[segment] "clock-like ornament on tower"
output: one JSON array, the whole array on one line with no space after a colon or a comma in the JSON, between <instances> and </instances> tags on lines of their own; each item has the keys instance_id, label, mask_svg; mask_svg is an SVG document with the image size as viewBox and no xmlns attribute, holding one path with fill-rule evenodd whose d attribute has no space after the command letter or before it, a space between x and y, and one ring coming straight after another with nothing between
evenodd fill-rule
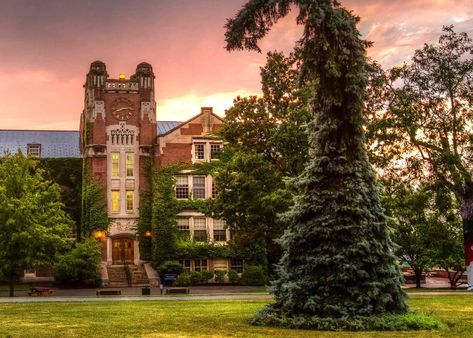
<instances>
[{"instance_id":1,"label":"clock-like ornament on tower","mask_svg":"<svg viewBox=\"0 0 473 338\"><path fill-rule=\"evenodd\" d=\"M114 117L118 120L122 121L129 120L134 114L134 110L133 103L129 100L125 98L116 98L112 103L111 108L111 112Z\"/></svg>"}]
</instances>

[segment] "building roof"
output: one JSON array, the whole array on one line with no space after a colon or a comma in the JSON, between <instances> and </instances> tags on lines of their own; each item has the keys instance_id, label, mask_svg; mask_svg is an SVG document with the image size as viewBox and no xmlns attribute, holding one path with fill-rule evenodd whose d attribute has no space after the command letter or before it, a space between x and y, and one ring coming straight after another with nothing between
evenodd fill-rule
<instances>
[{"instance_id":1,"label":"building roof","mask_svg":"<svg viewBox=\"0 0 473 338\"><path fill-rule=\"evenodd\" d=\"M181 121L157 121L157 134L160 135L165 134L170 131L174 129L184 123Z\"/></svg>"},{"instance_id":2,"label":"building roof","mask_svg":"<svg viewBox=\"0 0 473 338\"><path fill-rule=\"evenodd\" d=\"M40 130L36 131L30 130L0 130L0 156L6 152L15 153L20 149L24 155L27 153L27 144L41 144L41 157L52 158L75 157L80 157L79 142L79 131L44 131Z\"/></svg>"},{"instance_id":3,"label":"building roof","mask_svg":"<svg viewBox=\"0 0 473 338\"><path fill-rule=\"evenodd\" d=\"M20 149L24 155L27 153L27 144L41 144L41 157L48 158L81 157L80 150L80 138L79 131L60 131L30 130L0 130L0 157L7 151L11 153L15 153ZM157 135L164 134L183 123L179 121L157 121Z\"/></svg>"}]
</instances>

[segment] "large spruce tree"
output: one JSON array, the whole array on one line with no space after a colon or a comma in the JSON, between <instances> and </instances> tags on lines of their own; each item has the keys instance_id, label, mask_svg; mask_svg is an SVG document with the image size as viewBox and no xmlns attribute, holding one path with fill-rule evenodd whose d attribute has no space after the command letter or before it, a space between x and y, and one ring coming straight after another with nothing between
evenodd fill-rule
<instances>
[{"instance_id":1,"label":"large spruce tree","mask_svg":"<svg viewBox=\"0 0 473 338\"><path fill-rule=\"evenodd\" d=\"M362 41L356 26L359 19L334 0L250 0L227 24L226 42L228 50L242 49L259 50L257 43L277 20L285 16L293 4L299 8L298 23L304 25L303 37L298 43L302 53L302 80L315 81L316 87L312 107L314 117L308 128L310 148L309 160L304 172L297 180L301 193L292 209L286 216L291 224L281 239L284 254L278 268L278 278L271 287L277 301L258 318L260 323L275 324L279 321L289 320L289 326L302 327L324 327L317 324L318 319L342 320L408 311L401 288L401 277L396 262L379 198L373 171L367 158L364 141L363 120L363 100L366 84L366 42ZM303 322L308 319L312 324Z\"/></svg>"}]
</instances>

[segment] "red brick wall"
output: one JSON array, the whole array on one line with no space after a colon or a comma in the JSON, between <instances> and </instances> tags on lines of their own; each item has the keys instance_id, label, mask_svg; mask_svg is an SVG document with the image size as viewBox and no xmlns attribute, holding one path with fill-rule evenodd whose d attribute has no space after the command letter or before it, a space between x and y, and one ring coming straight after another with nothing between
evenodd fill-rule
<instances>
[{"instance_id":1,"label":"red brick wall","mask_svg":"<svg viewBox=\"0 0 473 338\"><path fill-rule=\"evenodd\" d=\"M181 162L192 163L191 148L191 144L171 143L166 143L166 147L162 148L162 154L159 159L159 165L165 166L168 165Z\"/></svg>"},{"instance_id":2,"label":"red brick wall","mask_svg":"<svg viewBox=\"0 0 473 338\"><path fill-rule=\"evenodd\" d=\"M188 128L182 128L180 129L181 133L181 135L202 135L203 131L203 125L201 124L189 123L188 126Z\"/></svg>"}]
</instances>

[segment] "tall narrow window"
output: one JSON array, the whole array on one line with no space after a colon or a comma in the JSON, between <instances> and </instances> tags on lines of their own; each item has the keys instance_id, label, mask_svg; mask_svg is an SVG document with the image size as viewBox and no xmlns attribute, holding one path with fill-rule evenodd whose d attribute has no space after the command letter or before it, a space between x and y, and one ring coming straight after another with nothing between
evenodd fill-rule
<instances>
[{"instance_id":1,"label":"tall narrow window","mask_svg":"<svg viewBox=\"0 0 473 338\"><path fill-rule=\"evenodd\" d=\"M217 196L217 190L215 182L213 178L212 179L212 198L216 198Z\"/></svg>"},{"instance_id":2,"label":"tall narrow window","mask_svg":"<svg viewBox=\"0 0 473 338\"><path fill-rule=\"evenodd\" d=\"M213 233L214 241L226 241L226 234L225 225L225 221L223 220L214 219L213 222Z\"/></svg>"},{"instance_id":3,"label":"tall narrow window","mask_svg":"<svg viewBox=\"0 0 473 338\"><path fill-rule=\"evenodd\" d=\"M221 149L221 145L219 144L211 144L210 147L210 152L211 150L210 157L212 159L219 159L220 157Z\"/></svg>"},{"instance_id":4,"label":"tall narrow window","mask_svg":"<svg viewBox=\"0 0 473 338\"><path fill-rule=\"evenodd\" d=\"M127 177L131 177L134 176L134 154L132 153L127 153L126 156L126 175Z\"/></svg>"},{"instance_id":5,"label":"tall narrow window","mask_svg":"<svg viewBox=\"0 0 473 338\"><path fill-rule=\"evenodd\" d=\"M193 237L194 241L207 241L207 235L206 218L204 217L194 217L194 226Z\"/></svg>"},{"instance_id":6,"label":"tall narrow window","mask_svg":"<svg viewBox=\"0 0 473 338\"><path fill-rule=\"evenodd\" d=\"M193 181L192 184L193 187L192 194L193 199L205 199L205 176L192 176Z\"/></svg>"},{"instance_id":7,"label":"tall narrow window","mask_svg":"<svg viewBox=\"0 0 473 338\"><path fill-rule=\"evenodd\" d=\"M195 159L201 160L205 159L205 144L201 143L197 143L199 144L195 144Z\"/></svg>"},{"instance_id":8,"label":"tall narrow window","mask_svg":"<svg viewBox=\"0 0 473 338\"><path fill-rule=\"evenodd\" d=\"M32 157L40 157L41 151L41 145L39 144L28 144L27 147L27 155L31 156Z\"/></svg>"},{"instance_id":9,"label":"tall narrow window","mask_svg":"<svg viewBox=\"0 0 473 338\"><path fill-rule=\"evenodd\" d=\"M134 196L134 192L132 191L127 191L126 194L126 211L129 213L133 212Z\"/></svg>"},{"instance_id":10,"label":"tall narrow window","mask_svg":"<svg viewBox=\"0 0 473 338\"><path fill-rule=\"evenodd\" d=\"M120 154L117 152L115 152L111 154L112 162L112 174L111 172L112 177L119 177L120 175L120 163L119 158Z\"/></svg>"},{"instance_id":11,"label":"tall narrow window","mask_svg":"<svg viewBox=\"0 0 473 338\"><path fill-rule=\"evenodd\" d=\"M185 199L189 198L189 190L188 177L186 176L176 176L176 198L181 199Z\"/></svg>"},{"instance_id":12,"label":"tall narrow window","mask_svg":"<svg viewBox=\"0 0 473 338\"><path fill-rule=\"evenodd\" d=\"M178 217L177 220L178 230L180 234L184 236L189 237L190 233L189 221L189 217Z\"/></svg>"},{"instance_id":13,"label":"tall narrow window","mask_svg":"<svg viewBox=\"0 0 473 338\"><path fill-rule=\"evenodd\" d=\"M111 194L112 200L111 211L114 212L119 212L120 210L120 192L118 191L112 191Z\"/></svg>"}]
</instances>

